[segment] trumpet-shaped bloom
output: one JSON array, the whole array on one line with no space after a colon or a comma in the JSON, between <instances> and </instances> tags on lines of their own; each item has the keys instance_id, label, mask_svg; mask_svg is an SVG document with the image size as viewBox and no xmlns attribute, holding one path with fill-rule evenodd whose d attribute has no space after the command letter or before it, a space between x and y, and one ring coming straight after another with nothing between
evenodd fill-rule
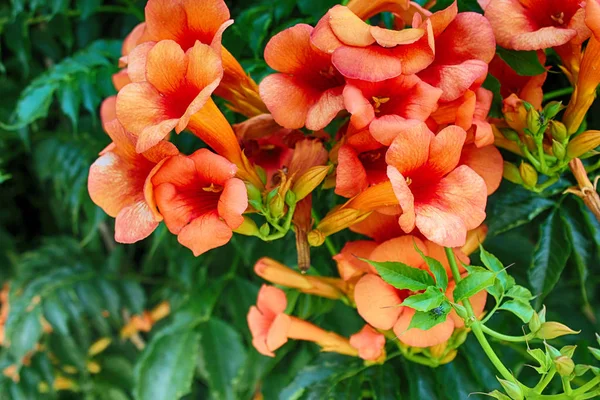
<instances>
[{"instance_id":1,"label":"trumpet-shaped bloom","mask_svg":"<svg viewBox=\"0 0 600 400\"><path fill-rule=\"evenodd\" d=\"M165 158L178 154L177 148L171 143L164 141L159 142L155 147L141 154L135 152L135 137L124 130L116 119L105 120L103 125L113 142L103 150L100 156L90 167L88 181L88 189L91 199L109 215L116 218L115 225L115 241L122 243L132 243L145 238L151 234L162 219L161 215L153 210L154 198L150 180L162 163ZM106 106L105 102L102 109L111 108ZM104 116L108 119L106 110Z\"/></svg>"},{"instance_id":2,"label":"trumpet-shaped bloom","mask_svg":"<svg viewBox=\"0 0 600 400\"><path fill-rule=\"evenodd\" d=\"M372 241L361 240L359 241L352 241L345 244L340 253L333 257L337 264L340 277L345 281L347 281L361 276L367 273L377 273L372 266L366 262L359 259L360 258L369 258L372 252L378 245L376 242Z\"/></svg>"},{"instance_id":3,"label":"trumpet-shaped bloom","mask_svg":"<svg viewBox=\"0 0 600 400\"><path fill-rule=\"evenodd\" d=\"M257 300L257 305L250 308L247 318L248 323L252 336L252 343L258 352L267 356L274 357L273 351L280 347L287 342L287 330L289 327L289 317L284 312L287 306L287 299L285 293L280 289L267 285L263 285L259 292Z\"/></svg>"},{"instance_id":4,"label":"trumpet-shaped bloom","mask_svg":"<svg viewBox=\"0 0 600 400\"><path fill-rule=\"evenodd\" d=\"M369 325L365 325L361 330L350 337L350 344L358 350L359 357L365 360L372 361L376 361L385 355L385 339L384 335L378 332Z\"/></svg>"},{"instance_id":5,"label":"trumpet-shaped bloom","mask_svg":"<svg viewBox=\"0 0 600 400\"><path fill-rule=\"evenodd\" d=\"M453 319L449 317L443 322L435 326L428 330L423 330L416 328L407 329L415 313L414 309L406 307L404 311L394 326L393 330L399 341L409 346L422 348L434 346L445 342L451 337L455 327Z\"/></svg>"},{"instance_id":6,"label":"trumpet-shaped bloom","mask_svg":"<svg viewBox=\"0 0 600 400\"><path fill-rule=\"evenodd\" d=\"M357 129L368 127L374 138L382 144L389 145L394 138L389 136L387 127L391 123L397 126L410 120L425 121L437 107L437 103L440 98L442 91L425 83L415 75L401 75L395 78L378 82L372 82L349 80L344 90L344 103L346 108L351 114L351 124Z\"/></svg>"},{"instance_id":7,"label":"trumpet-shaped bloom","mask_svg":"<svg viewBox=\"0 0 600 400\"><path fill-rule=\"evenodd\" d=\"M347 7L337 5L330 9L326 15L320 20L312 34L312 43L321 50L332 55L332 62L342 75L348 78L375 82L393 78L402 74L413 74L423 69L432 62L434 57L433 40L433 33L431 25L428 21L418 28L413 28L397 31L369 25L363 21Z\"/></svg>"},{"instance_id":8,"label":"trumpet-shaped bloom","mask_svg":"<svg viewBox=\"0 0 600 400\"><path fill-rule=\"evenodd\" d=\"M488 69L488 64L492 59L495 53L495 42L493 32L489 23L484 17L476 13L467 12L458 14L446 28L435 39L436 54L433 63L417 74L421 79L433 86L443 90L440 101L446 102L455 100L461 96L469 89L475 90L482 84L486 77ZM441 30L451 16L450 11L447 11L442 23L438 23L438 30Z\"/></svg>"},{"instance_id":9,"label":"trumpet-shaped bloom","mask_svg":"<svg viewBox=\"0 0 600 400\"><path fill-rule=\"evenodd\" d=\"M449 126L435 136L424 123L400 132L392 144L386 156L386 160L389 164L388 173L395 194L402 209L402 214L399 218L399 224L405 232L409 233L416 227L428 239L442 246L451 247L458 247L464 244L468 230L479 226L485 218L485 207L487 199L487 190L485 182L479 175L466 165L458 166L466 134L464 130L455 126Z\"/></svg>"},{"instance_id":10,"label":"trumpet-shaped bloom","mask_svg":"<svg viewBox=\"0 0 600 400\"><path fill-rule=\"evenodd\" d=\"M533 76L523 76L519 75L504 61L499 56L495 56L489 66L489 72L501 82L501 94L503 98L508 98L511 94L515 94L521 99L530 103L537 109L541 109L543 97L542 87L545 81L547 76L546 72L542 74ZM541 65L545 65L546 57L543 51L537 51Z\"/></svg>"},{"instance_id":11,"label":"trumpet-shaped bloom","mask_svg":"<svg viewBox=\"0 0 600 400\"><path fill-rule=\"evenodd\" d=\"M562 45L579 36L586 36L586 30L584 22L584 10L581 5L583 1L577 0L491 0L485 10L485 16L491 23L498 45L507 48L517 50L539 50Z\"/></svg>"},{"instance_id":12,"label":"trumpet-shaped bloom","mask_svg":"<svg viewBox=\"0 0 600 400\"><path fill-rule=\"evenodd\" d=\"M459 165L465 165L469 167L479 175L485 181L488 196L495 192L501 183L503 171L503 158L499 151L495 146L491 145L479 148L472 144L465 146L461 154Z\"/></svg>"},{"instance_id":13,"label":"trumpet-shaped bloom","mask_svg":"<svg viewBox=\"0 0 600 400\"><path fill-rule=\"evenodd\" d=\"M178 236L179 242L192 250L195 257L209 250L226 244L232 238L232 230L240 226L243 222L242 214L248 206L246 187L240 179L234 178L237 170L236 166L224 158L205 149L200 149L190 156L174 156L167 160L151 179L158 207L163 216L168 229Z\"/></svg>"},{"instance_id":14,"label":"trumpet-shaped bloom","mask_svg":"<svg viewBox=\"0 0 600 400\"><path fill-rule=\"evenodd\" d=\"M386 214L375 211L363 220L351 226L350 230L367 236L378 242L382 242L402 235L404 234L398 223L398 219L399 215L391 214Z\"/></svg>"},{"instance_id":15,"label":"trumpet-shaped bloom","mask_svg":"<svg viewBox=\"0 0 600 400\"><path fill-rule=\"evenodd\" d=\"M277 123L288 129L296 129L306 126L309 130L322 130L343 108L342 92L345 81L331 63L331 56L314 47L310 41L310 36L313 31L311 26L304 24L298 24L279 33L270 40L265 49L265 60L269 66L279 72L266 77L260 84L260 95Z\"/></svg>"},{"instance_id":16,"label":"trumpet-shaped bloom","mask_svg":"<svg viewBox=\"0 0 600 400\"><path fill-rule=\"evenodd\" d=\"M354 297L358 313L368 323L374 327L379 329L388 330L392 328L405 308L399 305L408 294L398 290L387 283L376 274L366 274L357 282L354 291Z\"/></svg>"},{"instance_id":17,"label":"trumpet-shaped bloom","mask_svg":"<svg viewBox=\"0 0 600 400\"><path fill-rule=\"evenodd\" d=\"M140 54L130 54L129 74L133 82L122 89L117 96L117 115L120 122L138 138L137 148L138 152L146 151L164 138L174 128L178 134L187 127L216 151L230 159L238 157L240 152L237 140L230 126L211 100L210 96L221 80L222 72L220 57L211 47L198 42L186 52L174 41L164 40L151 47L145 54L140 49Z\"/></svg>"}]
</instances>

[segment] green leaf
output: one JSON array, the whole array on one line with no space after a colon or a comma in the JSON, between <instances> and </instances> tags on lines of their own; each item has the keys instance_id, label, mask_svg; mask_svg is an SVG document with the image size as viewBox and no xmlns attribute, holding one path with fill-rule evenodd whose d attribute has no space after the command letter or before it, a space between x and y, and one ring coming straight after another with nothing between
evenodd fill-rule
<instances>
[{"instance_id":1,"label":"green leaf","mask_svg":"<svg viewBox=\"0 0 600 400\"><path fill-rule=\"evenodd\" d=\"M489 235L495 235L515 228L529 222L546 210L555 205L554 201L540 196L521 187L504 180L499 189L490 199L489 205L486 210L489 231Z\"/></svg>"},{"instance_id":2,"label":"green leaf","mask_svg":"<svg viewBox=\"0 0 600 400\"><path fill-rule=\"evenodd\" d=\"M417 294L410 296L403 301L401 305L404 306L409 307L418 311L429 311L441 305L445 298L444 294L436 287L428 287L423 293Z\"/></svg>"},{"instance_id":3,"label":"green leaf","mask_svg":"<svg viewBox=\"0 0 600 400\"><path fill-rule=\"evenodd\" d=\"M528 301L534 298L534 297L530 291L530 290L522 286L518 285L515 285L509 289L506 293L505 295L512 298L519 299L524 301Z\"/></svg>"},{"instance_id":4,"label":"green leaf","mask_svg":"<svg viewBox=\"0 0 600 400\"><path fill-rule=\"evenodd\" d=\"M520 299L513 299L503 303L498 309L509 311L521 319L524 323L528 323L531 319L533 315L534 311L530 303L524 301Z\"/></svg>"},{"instance_id":5,"label":"green leaf","mask_svg":"<svg viewBox=\"0 0 600 400\"><path fill-rule=\"evenodd\" d=\"M471 297L477 293L493 285L496 277L495 274L489 271L481 269L477 271L470 273L456 285L453 294L455 303Z\"/></svg>"},{"instance_id":6,"label":"green leaf","mask_svg":"<svg viewBox=\"0 0 600 400\"><path fill-rule=\"evenodd\" d=\"M399 289L406 289L416 291L421 290L425 290L430 286L436 285L433 279L426 271L412 267L399 262L377 262L361 258L363 261L367 262L376 268L382 279L391 285Z\"/></svg>"},{"instance_id":7,"label":"green leaf","mask_svg":"<svg viewBox=\"0 0 600 400\"><path fill-rule=\"evenodd\" d=\"M458 0L458 8L459 12L475 12L483 15L483 10L479 4L477 0ZM455 0L441 0L436 2L434 6L431 9L433 12L445 9L451 5Z\"/></svg>"},{"instance_id":8,"label":"green leaf","mask_svg":"<svg viewBox=\"0 0 600 400\"><path fill-rule=\"evenodd\" d=\"M98 8L102 5L102 0L78 0L77 3L79 9L81 13L81 17L82 19L86 19L95 13Z\"/></svg>"},{"instance_id":9,"label":"green leaf","mask_svg":"<svg viewBox=\"0 0 600 400\"><path fill-rule=\"evenodd\" d=\"M503 114L502 109L503 99L501 93L501 86L500 82L497 78L490 74L488 74L483 84L482 85L485 89L490 90L493 94L493 98L491 107L488 116L494 118L503 118Z\"/></svg>"},{"instance_id":10,"label":"green leaf","mask_svg":"<svg viewBox=\"0 0 600 400\"><path fill-rule=\"evenodd\" d=\"M134 372L135 381L133 390L136 400L170 400L179 399L190 391L199 352L199 343L200 335L193 331L184 331L177 334L161 336L156 339L150 341L136 364Z\"/></svg>"},{"instance_id":11,"label":"green leaf","mask_svg":"<svg viewBox=\"0 0 600 400\"><path fill-rule=\"evenodd\" d=\"M480 257L483 264L491 271L495 273L497 278L500 282L504 291L509 288L508 278L508 274L505 269L504 265L500 262L496 256L488 252L480 244Z\"/></svg>"},{"instance_id":12,"label":"green leaf","mask_svg":"<svg viewBox=\"0 0 600 400\"><path fill-rule=\"evenodd\" d=\"M236 399L236 380L244 365L247 355L243 344L242 339L235 329L228 324L218 319L213 318L200 326L200 357L198 366L202 376L207 382L210 387L214 397L220 399Z\"/></svg>"},{"instance_id":13,"label":"green leaf","mask_svg":"<svg viewBox=\"0 0 600 400\"><path fill-rule=\"evenodd\" d=\"M427 330L441 323L446 321L448 313L450 312L452 308L449 301L445 300L437 307L430 311L422 312L424 311L416 311L412 318L410 323L407 329L415 328L423 330Z\"/></svg>"},{"instance_id":14,"label":"green leaf","mask_svg":"<svg viewBox=\"0 0 600 400\"><path fill-rule=\"evenodd\" d=\"M423 252L419 248L415 243L414 248L426 262L430 270L433 274L435 278L437 287L445 291L448 285L448 278L446 270L442 264L437 260L431 257L425 256Z\"/></svg>"},{"instance_id":15,"label":"green leaf","mask_svg":"<svg viewBox=\"0 0 600 400\"><path fill-rule=\"evenodd\" d=\"M567 228L559 212L555 209L547 218L540 227L540 236L534 252L532 263L528 272L530 282L535 294L539 296L536 303L536 307L540 306L543 300L556 284L560 278L571 252L571 246L568 235Z\"/></svg>"},{"instance_id":16,"label":"green leaf","mask_svg":"<svg viewBox=\"0 0 600 400\"><path fill-rule=\"evenodd\" d=\"M546 72L546 70L540 62L536 51L522 51L510 50L497 46L496 51L497 55L509 65L518 75L525 76L533 76L542 74Z\"/></svg>"},{"instance_id":17,"label":"green leaf","mask_svg":"<svg viewBox=\"0 0 600 400\"><path fill-rule=\"evenodd\" d=\"M58 92L58 96L61 108L63 112L70 120L72 124L75 131L77 130L78 120L79 114L79 110L81 103L81 90L79 87L75 87L73 81L67 82L60 87Z\"/></svg>"}]
</instances>

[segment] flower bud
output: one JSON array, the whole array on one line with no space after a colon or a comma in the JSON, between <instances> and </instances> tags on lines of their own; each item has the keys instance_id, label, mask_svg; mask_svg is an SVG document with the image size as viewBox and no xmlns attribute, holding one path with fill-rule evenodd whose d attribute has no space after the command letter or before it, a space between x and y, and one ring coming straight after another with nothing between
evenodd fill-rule
<instances>
[{"instance_id":1,"label":"flower bud","mask_svg":"<svg viewBox=\"0 0 600 400\"><path fill-rule=\"evenodd\" d=\"M573 357L575 351L577 347L576 345L569 345L565 346L560 349L560 353L564 356L571 357Z\"/></svg>"},{"instance_id":2,"label":"flower bud","mask_svg":"<svg viewBox=\"0 0 600 400\"><path fill-rule=\"evenodd\" d=\"M576 158L594 149L600 145L600 131L596 130L590 130L582 133L571 140L570 141L567 147L567 158L570 159Z\"/></svg>"},{"instance_id":3,"label":"flower bud","mask_svg":"<svg viewBox=\"0 0 600 400\"><path fill-rule=\"evenodd\" d=\"M309 168L306 173L299 177L294 183L292 187L292 191L296 194L297 201L299 201L305 197L313 191L317 187L321 184L329 172L331 166L319 166L321 165Z\"/></svg>"},{"instance_id":4,"label":"flower bud","mask_svg":"<svg viewBox=\"0 0 600 400\"><path fill-rule=\"evenodd\" d=\"M530 321L529 322L529 328L532 333L537 333L541 326L541 320L540 322L539 314L536 312L534 312L532 317Z\"/></svg>"},{"instance_id":5,"label":"flower bud","mask_svg":"<svg viewBox=\"0 0 600 400\"><path fill-rule=\"evenodd\" d=\"M519 140L519 136L518 133L511 129L505 128L506 129L501 129L501 132L505 138L511 141L517 142Z\"/></svg>"},{"instance_id":6,"label":"flower bud","mask_svg":"<svg viewBox=\"0 0 600 400\"><path fill-rule=\"evenodd\" d=\"M270 232L270 227L268 223L264 223L260 228L259 231L262 236L268 236Z\"/></svg>"},{"instance_id":7,"label":"flower bud","mask_svg":"<svg viewBox=\"0 0 600 400\"><path fill-rule=\"evenodd\" d=\"M560 376L570 376L573 371L575 367L574 363L572 359L566 356L561 356L554 359L554 364L557 371Z\"/></svg>"},{"instance_id":8,"label":"flower bud","mask_svg":"<svg viewBox=\"0 0 600 400\"><path fill-rule=\"evenodd\" d=\"M447 341L442 343L429 347L429 351L432 357L436 359L438 359L442 357L445 353L448 346L448 342Z\"/></svg>"},{"instance_id":9,"label":"flower bud","mask_svg":"<svg viewBox=\"0 0 600 400\"><path fill-rule=\"evenodd\" d=\"M310 231L307 236L308 241L311 246L316 247L320 246L324 243L325 239L325 236L320 230L316 229L311 231Z\"/></svg>"},{"instance_id":10,"label":"flower bud","mask_svg":"<svg viewBox=\"0 0 600 400\"><path fill-rule=\"evenodd\" d=\"M565 325L558 322L549 321L551 322L544 322L536 333L536 337L540 339L553 339L561 336L575 334L577 334L581 331L575 331L571 329Z\"/></svg>"},{"instance_id":11,"label":"flower bud","mask_svg":"<svg viewBox=\"0 0 600 400\"><path fill-rule=\"evenodd\" d=\"M554 121L550 121L550 131L552 135L553 139L562 143L564 142L564 141L567 137L567 130L565 126L562 122L556 121L552 120Z\"/></svg>"},{"instance_id":12,"label":"flower bud","mask_svg":"<svg viewBox=\"0 0 600 400\"><path fill-rule=\"evenodd\" d=\"M545 107L543 109L543 113L546 119L551 119L555 117L564 107L562 106L562 102L553 101L548 103L547 103Z\"/></svg>"},{"instance_id":13,"label":"flower bud","mask_svg":"<svg viewBox=\"0 0 600 400\"><path fill-rule=\"evenodd\" d=\"M88 361L86 364L87 370L92 374L98 374L101 370L101 365L94 361Z\"/></svg>"},{"instance_id":14,"label":"flower bud","mask_svg":"<svg viewBox=\"0 0 600 400\"><path fill-rule=\"evenodd\" d=\"M534 187L537 185L538 177L537 172L533 166L525 162L522 162L519 167L519 172L524 184L530 187Z\"/></svg>"},{"instance_id":15,"label":"flower bud","mask_svg":"<svg viewBox=\"0 0 600 400\"><path fill-rule=\"evenodd\" d=\"M150 317L154 323L155 322L158 321L168 316L169 315L171 310L170 305L168 301L163 301L155 307L150 311Z\"/></svg>"},{"instance_id":16,"label":"flower bud","mask_svg":"<svg viewBox=\"0 0 600 400\"><path fill-rule=\"evenodd\" d=\"M515 165L510 163L506 161L504 161L503 177L507 180L513 183L521 185L523 182L519 169Z\"/></svg>"},{"instance_id":17,"label":"flower bud","mask_svg":"<svg viewBox=\"0 0 600 400\"><path fill-rule=\"evenodd\" d=\"M518 400L523 400L524 398L523 392L521 388L517 383L497 378L504 390L508 395L511 399Z\"/></svg>"},{"instance_id":18,"label":"flower bud","mask_svg":"<svg viewBox=\"0 0 600 400\"><path fill-rule=\"evenodd\" d=\"M242 223L239 227L234 230L234 232L247 236L259 236L259 230L256 224L251 218L247 216L243 216L243 219L244 218Z\"/></svg>"},{"instance_id":19,"label":"flower bud","mask_svg":"<svg viewBox=\"0 0 600 400\"><path fill-rule=\"evenodd\" d=\"M544 345L546 349L546 352L552 360L553 359L559 357L562 355L558 350L544 341Z\"/></svg>"},{"instance_id":20,"label":"flower bud","mask_svg":"<svg viewBox=\"0 0 600 400\"><path fill-rule=\"evenodd\" d=\"M285 203L284 199L281 194L278 193L270 200L269 205L269 210L270 214L273 218L277 219L283 216L284 211Z\"/></svg>"},{"instance_id":21,"label":"flower bud","mask_svg":"<svg viewBox=\"0 0 600 400\"><path fill-rule=\"evenodd\" d=\"M552 149L554 155L557 159L562 160L564 159L566 155L566 151L564 145L563 145L559 142L555 140L553 140Z\"/></svg>"},{"instance_id":22,"label":"flower bud","mask_svg":"<svg viewBox=\"0 0 600 400\"><path fill-rule=\"evenodd\" d=\"M466 341L469 331L469 329L456 329L454 333L453 342L452 341L452 346L456 348L460 346Z\"/></svg>"},{"instance_id":23,"label":"flower bud","mask_svg":"<svg viewBox=\"0 0 600 400\"><path fill-rule=\"evenodd\" d=\"M456 349L449 351L448 353L444 358L439 361L440 365L446 364L449 363L455 359L458 353Z\"/></svg>"},{"instance_id":24,"label":"flower bud","mask_svg":"<svg viewBox=\"0 0 600 400\"><path fill-rule=\"evenodd\" d=\"M248 196L248 201L251 206L258 210L262 209L262 195L259 189L255 186L249 182L245 182Z\"/></svg>"},{"instance_id":25,"label":"flower bud","mask_svg":"<svg viewBox=\"0 0 600 400\"><path fill-rule=\"evenodd\" d=\"M532 135L537 135L539 132L541 128L540 115L538 111L533 108L530 108L527 112L526 120L527 124L527 128L528 128Z\"/></svg>"},{"instance_id":26,"label":"flower bud","mask_svg":"<svg viewBox=\"0 0 600 400\"><path fill-rule=\"evenodd\" d=\"M594 348L592 347L588 347L588 349L593 356L598 360L600 360L600 349Z\"/></svg>"},{"instance_id":27,"label":"flower bud","mask_svg":"<svg viewBox=\"0 0 600 400\"><path fill-rule=\"evenodd\" d=\"M504 119L510 127L519 133L524 134L524 130L527 126L526 117L527 119L527 110L524 105L524 102L515 94L510 95L510 96L503 100L503 107L502 111L504 115Z\"/></svg>"},{"instance_id":28,"label":"flower bud","mask_svg":"<svg viewBox=\"0 0 600 400\"><path fill-rule=\"evenodd\" d=\"M111 338L105 337L98 340L92 344L88 350L88 354L91 358L92 357L103 352L111 343Z\"/></svg>"}]
</instances>

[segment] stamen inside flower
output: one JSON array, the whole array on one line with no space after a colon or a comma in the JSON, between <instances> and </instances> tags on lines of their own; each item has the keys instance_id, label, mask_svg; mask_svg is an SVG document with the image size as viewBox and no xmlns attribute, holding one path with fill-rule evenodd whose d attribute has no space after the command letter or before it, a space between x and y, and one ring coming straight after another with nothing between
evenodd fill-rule
<instances>
[{"instance_id":1,"label":"stamen inside flower","mask_svg":"<svg viewBox=\"0 0 600 400\"><path fill-rule=\"evenodd\" d=\"M212 183L207 187L203 187L202 190L206 192L219 193L223 190L223 187L219 185L214 185L216 184Z\"/></svg>"},{"instance_id":2,"label":"stamen inside flower","mask_svg":"<svg viewBox=\"0 0 600 400\"><path fill-rule=\"evenodd\" d=\"M381 110L379 109L381 105L386 103L391 99L388 97L381 98L373 96L372 99L374 103L375 113L379 113Z\"/></svg>"},{"instance_id":3,"label":"stamen inside flower","mask_svg":"<svg viewBox=\"0 0 600 400\"><path fill-rule=\"evenodd\" d=\"M555 15L551 15L551 19L560 25L564 25L564 12L560 12L560 13Z\"/></svg>"}]
</instances>

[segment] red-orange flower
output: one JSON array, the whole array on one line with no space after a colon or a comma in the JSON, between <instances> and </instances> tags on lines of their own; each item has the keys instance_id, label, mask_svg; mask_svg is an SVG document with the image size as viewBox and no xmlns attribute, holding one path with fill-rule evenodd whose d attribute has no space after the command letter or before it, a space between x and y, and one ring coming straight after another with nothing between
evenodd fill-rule
<instances>
[{"instance_id":1,"label":"red-orange flower","mask_svg":"<svg viewBox=\"0 0 600 400\"><path fill-rule=\"evenodd\" d=\"M393 330L399 341L409 346L422 348L434 346L446 342L451 336L455 328L454 321L449 317L444 321L427 330L415 328L408 329L411 321L416 311L411 308L405 307L403 312L394 326Z\"/></svg>"},{"instance_id":2,"label":"red-orange flower","mask_svg":"<svg viewBox=\"0 0 600 400\"><path fill-rule=\"evenodd\" d=\"M488 196L495 192L501 183L503 171L503 159L498 149L493 145L478 148L475 144L465 145L462 151L459 165L465 165L469 167L484 179L487 189Z\"/></svg>"},{"instance_id":3,"label":"red-orange flower","mask_svg":"<svg viewBox=\"0 0 600 400\"><path fill-rule=\"evenodd\" d=\"M589 36L589 31L585 28L583 2L579 0L491 0L485 10L485 15L491 24L498 44L502 47L517 50L539 50L562 45L579 36Z\"/></svg>"},{"instance_id":4,"label":"red-orange flower","mask_svg":"<svg viewBox=\"0 0 600 400\"><path fill-rule=\"evenodd\" d=\"M141 154L135 152L135 137L124 130L116 119L112 119L107 115L111 105L103 104L104 115L103 125L113 142L100 153L100 157L90 166L88 181L88 189L91 199L109 215L116 218L115 225L115 241L122 243L133 243L146 237L152 233L162 219L161 215L154 210L154 197L150 180L165 158L178 154L177 148L171 143L164 141L159 142L155 147Z\"/></svg>"},{"instance_id":5,"label":"red-orange flower","mask_svg":"<svg viewBox=\"0 0 600 400\"><path fill-rule=\"evenodd\" d=\"M466 134L464 130L455 126L449 126L435 136L424 123L411 128L402 130L391 145L386 156L388 164L388 176L391 180L394 192L402 209L402 214L399 218L399 224L405 232L409 233L416 227L428 239L445 247L458 247L464 244L468 230L479 226L485 218L485 208L487 197L487 190L484 180L475 172L465 165L458 166Z\"/></svg>"},{"instance_id":6,"label":"red-orange flower","mask_svg":"<svg viewBox=\"0 0 600 400\"><path fill-rule=\"evenodd\" d=\"M331 56L314 47L309 40L313 28L305 24L298 24L279 33L270 40L265 49L265 60L269 66L279 72L268 76L260 83L260 95L277 123L287 128L296 129L306 126L309 130L321 130L343 109L342 92L344 80L331 63Z\"/></svg>"},{"instance_id":7,"label":"red-orange flower","mask_svg":"<svg viewBox=\"0 0 600 400\"><path fill-rule=\"evenodd\" d=\"M368 272L377 273L372 266L366 262L359 259L359 257L369 259L371 252L379 245L373 241L359 240L361 241L352 241L345 244L340 253L333 257L337 264L340 277L345 281L347 281L361 276Z\"/></svg>"},{"instance_id":8,"label":"red-orange flower","mask_svg":"<svg viewBox=\"0 0 600 400\"><path fill-rule=\"evenodd\" d=\"M386 341L384 335L378 332L369 325L365 325L361 330L350 337L350 344L358 350L358 354L362 359L370 361L375 361L385 357L385 343Z\"/></svg>"},{"instance_id":9,"label":"red-orange flower","mask_svg":"<svg viewBox=\"0 0 600 400\"><path fill-rule=\"evenodd\" d=\"M433 33L430 21L426 21L421 26L397 31L369 25L363 21L347 7L337 5L330 9L326 15L320 20L312 34L312 43L321 50L332 55L332 62L342 75L348 78L375 82L393 78L398 76L402 73L407 75L416 73L430 64L433 60L434 56Z\"/></svg>"},{"instance_id":10,"label":"red-orange flower","mask_svg":"<svg viewBox=\"0 0 600 400\"><path fill-rule=\"evenodd\" d=\"M499 80L501 84L500 88L502 97L506 98L515 93L519 98L530 103L537 109L541 109L543 94L542 88L547 76L547 72L533 76L525 76L519 75L507 64L500 57L496 55L489 65L489 73ZM546 57L543 51L537 51L541 65L545 65Z\"/></svg>"},{"instance_id":11,"label":"red-orange flower","mask_svg":"<svg viewBox=\"0 0 600 400\"><path fill-rule=\"evenodd\" d=\"M236 166L224 158L205 149L200 149L190 156L177 155L167 160L151 179L158 207L163 216L168 229L178 236L179 242L192 250L195 257L209 250L226 244L232 238L232 230L240 226L243 222L242 214L248 206L246 187L240 179L234 178L237 170Z\"/></svg>"},{"instance_id":12,"label":"red-orange flower","mask_svg":"<svg viewBox=\"0 0 600 400\"><path fill-rule=\"evenodd\" d=\"M344 90L344 103L346 108L351 114L351 124L357 129L368 127L374 138L382 144L389 145L393 139L386 128L391 122L396 126L403 123L410 123L406 120L425 121L437 107L437 103L443 92L439 89L435 88L424 82L415 75L401 75L395 78L378 82L372 82L353 80L349 80Z\"/></svg>"},{"instance_id":13,"label":"red-orange flower","mask_svg":"<svg viewBox=\"0 0 600 400\"><path fill-rule=\"evenodd\" d=\"M210 97L222 78L222 69L219 55L210 47L198 42L185 53L175 41L163 40L155 45L146 47L144 52L144 45L138 46L129 57L129 73L133 82L122 89L117 96L117 117L124 127L138 137L137 149L140 153L150 148L160 141L174 128L178 134L187 127L220 154L233 161L239 158L240 149L235 134Z\"/></svg>"}]
</instances>

